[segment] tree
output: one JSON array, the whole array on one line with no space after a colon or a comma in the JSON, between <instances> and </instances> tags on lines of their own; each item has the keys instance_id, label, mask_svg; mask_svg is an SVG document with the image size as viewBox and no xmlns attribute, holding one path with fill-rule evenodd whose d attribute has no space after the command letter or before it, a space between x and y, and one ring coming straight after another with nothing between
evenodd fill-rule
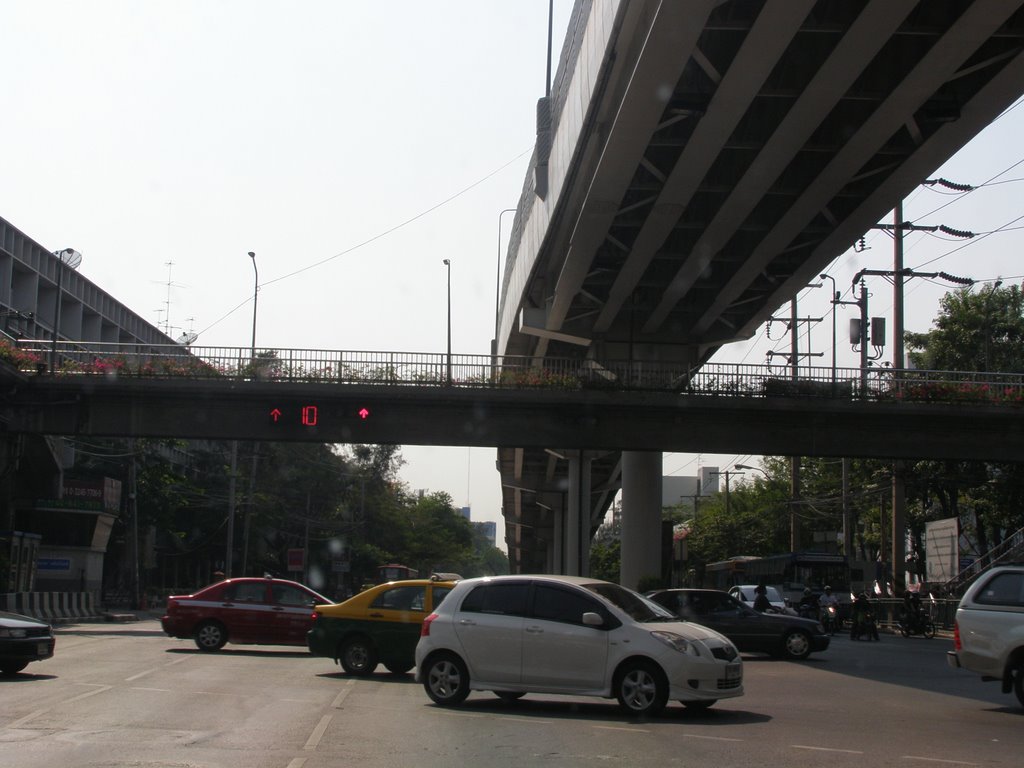
<instances>
[{"instance_id":1,"label":"tree","mask_svg":"<svg viewBox=\"0 0 1024 768\"><path fill-rule=\"evenodd\" d=\"M955 290L943 296L933 330L922 333L907 333L908 359L919 368L935 370L1006 372L1024 373L1024 299L1020 285L1001 287L998 281L989 288L976 292L970 287ZM1024 467L1018 464L991 462L920 462L915 467L922 509L932 509L946 517L956 517L963 522L962 510L970 514L965 529L977 543L978 552L983 554L1000 541L1006 532L1024 527L1024 508L1019 503L1024 485Z\"/></svg>"}]
</instances>

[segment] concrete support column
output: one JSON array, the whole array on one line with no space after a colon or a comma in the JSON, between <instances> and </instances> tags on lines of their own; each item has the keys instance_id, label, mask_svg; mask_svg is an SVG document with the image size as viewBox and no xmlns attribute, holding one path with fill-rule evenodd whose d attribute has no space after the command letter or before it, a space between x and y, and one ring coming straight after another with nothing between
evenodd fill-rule
<instances>
[{"instance_id":1,"label":"concrete support column","mask_svg":"<svg viewBox=\"0 0 1024 768\"><path fill-rule=\"evenodd\" d=\"M662 453L622 451L622 499L620 584L634 590L644 576L661 576L661 511L662 483Z\"/></svg>"},{"instance_id":2,"label":"concrete support column","mask_svg":"<svg viewBox=\"0 0 1024 768\"><path fill-rule=\"evenodd\" d=\"M565 522L563 540L565 544L565 552L564 573L570 575L586 575L589 570L590 520L589 506L591 479L591 458L584 451L571 451L567 453L568 465L568 486L566 496Z\"/></svg>"},{"instance_id":3,"label":"concrete support column","mask_svg":"<svg viewBox=\"0 0 1024 768\"><path fill-rule=\"evenodd\" d=\"M564 574L565 529L564 525L565 515L564 508L552 509L552 527L553 533L552 540L548 546L548 571L553 574Z\"/></svg>"}]
</instances>

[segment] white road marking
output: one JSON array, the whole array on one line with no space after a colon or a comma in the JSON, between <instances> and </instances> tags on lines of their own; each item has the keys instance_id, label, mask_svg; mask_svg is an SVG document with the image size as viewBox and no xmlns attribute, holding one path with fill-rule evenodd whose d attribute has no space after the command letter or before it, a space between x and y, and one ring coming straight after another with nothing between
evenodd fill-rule
<instances>
[{"instance_id":1,"label":"white road marking","mask_svg":"<svg viewBox=\"0 0 1024 768\"><path fill-rule=\"evenodd\" d=\"M330 705L333 709L341 708L342 704L345 699L354 688L354 680L350 680L346 682L345 686L337 695Z\"/></svg>"},{"instance_id":2,"label":"white road marking","mask_svg":"<svg viewBox=\"0 0 1024 768\"><path fill-rule=\"evenodd\" d=\"M49 709L45 709L41 710L38 710L25 716L20 719L6 725L4 728L15 729L27 722L49 711Z\"/></svg>"},{"instance_id":3,"label":"white road marking","mask_svg":"<svg viewBox=\"0 0 1024 768\"><path fill-rule=\"evenodd\" d=\"M131 682L136 680L157 670L157 668L151 668L130 677L125 678L125 682Z\"/></svg>"},{"instance_id":4,"label":"white road marking","mask_svg":"<svg viewBox=\"0 0 1024 768\"><path fill-rule=\"evenodd\" d=\"M646 729L632 728L624 727L608 726L604 726L599 725L591 727L598 729L620 731L632 732L639 733L650 733L650 731Z\"/></svg>"},{"instance_id":5,"label":"white road marking","mask_svg":"<svg viewBox=\"0 0 1024 768\"><path fill-rule=\"evenodd\" d=\"M287 768L301 768L305 765L307 758L294 758L288 764Z\"/></svg>"},{"instance_id":6,"label":"white road marking","mask_svg":"<svg viewBox=\"0 0 1024 768\"><path fill-rule=\"evenodd\" d=\"M94 690L88 691L60 702L54 706L59 706L75 702L104 692L111 689L113 686L105 685L100 685ZM27 722L52 710L54 707L50 707L33 712L3 727L11 729L16 728ZM98 685L96 684L82 684L85 685Z\"/></svg>"},{"instance_id":7,"label":"white road marking","mask_svg":"<svg viewBox=\"0 0 1024 768\"><path fill-rule=\"evenodd\" d=\"M831 748L814 746L802 745L791 745L791 748L807 750L813 751L830 752L849 754L864 755L863 751Z\"/></svg>"},{"instance_id":8,"label":"white road marking","mask_svg":"<svg viewBox=\"0 0 1024 768\"><path fill-rule=\"evenodd\" d=\"M900 758L906 760L913 760L950 765L977 766L981 764L971 762L951 760L920 756L905 755Z\"/></svg>"},{"instance_id":9,"label":"white road marking","mask_svg":"<svg viewBox=\"0 0 1024 768\"><path fill-rule=\"evenodd\" d=\"M726 737L713 736L683 733L683 737L688 738L708 740L730 742L740 742L744 741L743 739Z\"/></svg>"},{"instance_id":10,"label":"white road marking","mask_svg":"<svg viewBox=\"0 0 1024 768\"><path fill-rule=\"evenodd\" d=\"M313 731L303 748L305 750L315 750L323 736L327 728L333 717L333 713L323 716Z\"/></svg>"},{"instance_id":11,"label":"white road marking","mask_svg":"<svg viewBox=\"0 0 1024 768\"><path fill-rule=\"evenodd\" d=\"M148 687L132 687L131 690L141 691L158 692L170 692L170 689L164 689Z\"/></svg>"}]
</instances>

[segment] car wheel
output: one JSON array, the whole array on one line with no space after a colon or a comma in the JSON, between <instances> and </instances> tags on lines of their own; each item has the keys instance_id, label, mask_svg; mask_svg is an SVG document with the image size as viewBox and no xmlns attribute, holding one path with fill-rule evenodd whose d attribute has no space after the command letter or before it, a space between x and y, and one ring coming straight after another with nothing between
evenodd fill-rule
<instances>
[{"instance_id":1,"label":"car wheel","mask_svg":"<svg viewBox=\"0 0 1024 768\"><path fill-rule=\"evenodd\" d=\"M469 674L464 664L455 654L441 653L428 658L423 667L423 685L428 696L437 704L443 706L457 706L465 700L469 693Z\"/></svg>"},{"instance_id":2,"label":"car wheel","mask_svg":"<svg viewBox=\"0 0 1024 768\"><path fill-rule=\"evenodd\" d=\"M718 700L695 700L691 701L681 700L680 703L688 710L697 712L706 710L713 706Z\"/></svg>"},{"instance_id":3,"label":"car wheel","mask_svg":"<svg viewBox=\"0 0 1024 768\"><path fill-rule=\"evenodd\" d=\"M925 623L923 630L923 634L925 638L930 639L934 638L936 631L934 623L930 621Z\"/></svg>"},{"instance_id":4,"label":"car wheel","mask_svg":"<svg viewBox=\"0 0 1024 768\"><path fill-rule=\"evenodd\" d=\"M904 638L909 638L910 632L909 626L905 623L899 623L899 629L901 633Z\"/></svg>"},{"instance_id":5,"label":"car wheel","mask_svg":"<svg viewBox=\"0 0 1024 768\"><path fill-rule=\"evenodd\" d=\"M386 669L393 675L403 675L409 672L412 667L406 664L393 664L385 664Z\"/></svg>"},{"instance_id":6,"label":"car wheel","mask_svg":"<svg viewBox=\"0 0 1024 768\"><path fill-rule=\"evenodd\" d=\"M1021 706L1024 706L1024 662L1022 662L1017 665L1014 676L1014 692Z\"/></svg>"},{"instance_id":7,"label":"car wheel","mask_svg":"<svg viewBox=\"0 0 1024 768\"><path fill-rule=\"evenodd\" d=\"M198 626L195 632L194 641L199 650L206 652L211 652L219 650L227 643L227 633L225 627L217 621L205 621Z\"/></svg>"},{"instance_id":8,"label":"car wheel","mask_svg":"<svg viewBox=\"0 0 1024 768\"><path fill-rule=\"evenodd\" d=\"M811 641L809 636L804 631L794 630L786 634L783 639L783 652L785 657L794 660L801 660L806 658L810 654L811 648Z\"/></svg>"},{"instance_id":9,"label":"car wheel","mask_svg":"<svg viewBox=\"0 0 1024 768\"><path fill-rule=\"evenodd\" d=\"M347 674L359 676L367 676L373 673L377 665L376 651L367 637L357 637L346 640L343 644L339 656L340 663Z\"/></svg>"},{"instance_id":10,"label":"car wheel","mask_svg":"<svg viewBox=\"0 0 1024 768\"><path fill-rule=\"evenodd\" d=\"M640 661L627 662L616 677L615 691L619 704L631 714L647 716L657 714L665 707L668 697L668 686L662 671L650 662Z\"/></svg>"},{"instance_id":11,"label":"car wheel","mask_svg":"<svg viewBox=\"0 0 1024 768\"><path fill-rule=\"evenodd\" d=\"M27 661L9 661L0 663L0 672L6 675L13 675L21 671L26 668L29 662Z\"/></svg>"},{"instance_id":12,"label":"car wheel","mask_svg":"<svg viewBox=\"0 0 1024 768\"><path fill-rule=\"evenodd\" d=\"M504 703L509 704L516 702L524 696L526 692L500 691L493 691Z\"/></svg>"}]
</instances>

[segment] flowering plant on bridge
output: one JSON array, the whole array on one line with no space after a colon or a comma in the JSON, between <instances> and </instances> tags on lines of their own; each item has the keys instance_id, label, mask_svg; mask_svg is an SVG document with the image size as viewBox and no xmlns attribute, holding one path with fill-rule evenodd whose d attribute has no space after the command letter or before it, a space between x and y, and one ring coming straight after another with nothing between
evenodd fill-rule
<instances>
[{"instance_id":1,"label":"flowering plant on bridge","mask_svg":"<svg viewBox=\"0 0 1024 768\"><path fill-rule=\"evenodd\" d=\"M894 384L892 389L879 393L880 399L890 399L909 402L962 402L1024 405L1024 387L998 384L963 382L899 382Z\"/></svg>"},{"instance_id":2,"label":"flowering plant on bridge","mask_svg":"<svg viewBox=\"0 0 1024 768\"><path fill-rule=\"evenodd\" d=\"M42 356L37 353L22 349L13 345L5 340L0 341L0 360L21 370L26 370L35 371L43 362Z\"/></svg>"}]
</instances>

